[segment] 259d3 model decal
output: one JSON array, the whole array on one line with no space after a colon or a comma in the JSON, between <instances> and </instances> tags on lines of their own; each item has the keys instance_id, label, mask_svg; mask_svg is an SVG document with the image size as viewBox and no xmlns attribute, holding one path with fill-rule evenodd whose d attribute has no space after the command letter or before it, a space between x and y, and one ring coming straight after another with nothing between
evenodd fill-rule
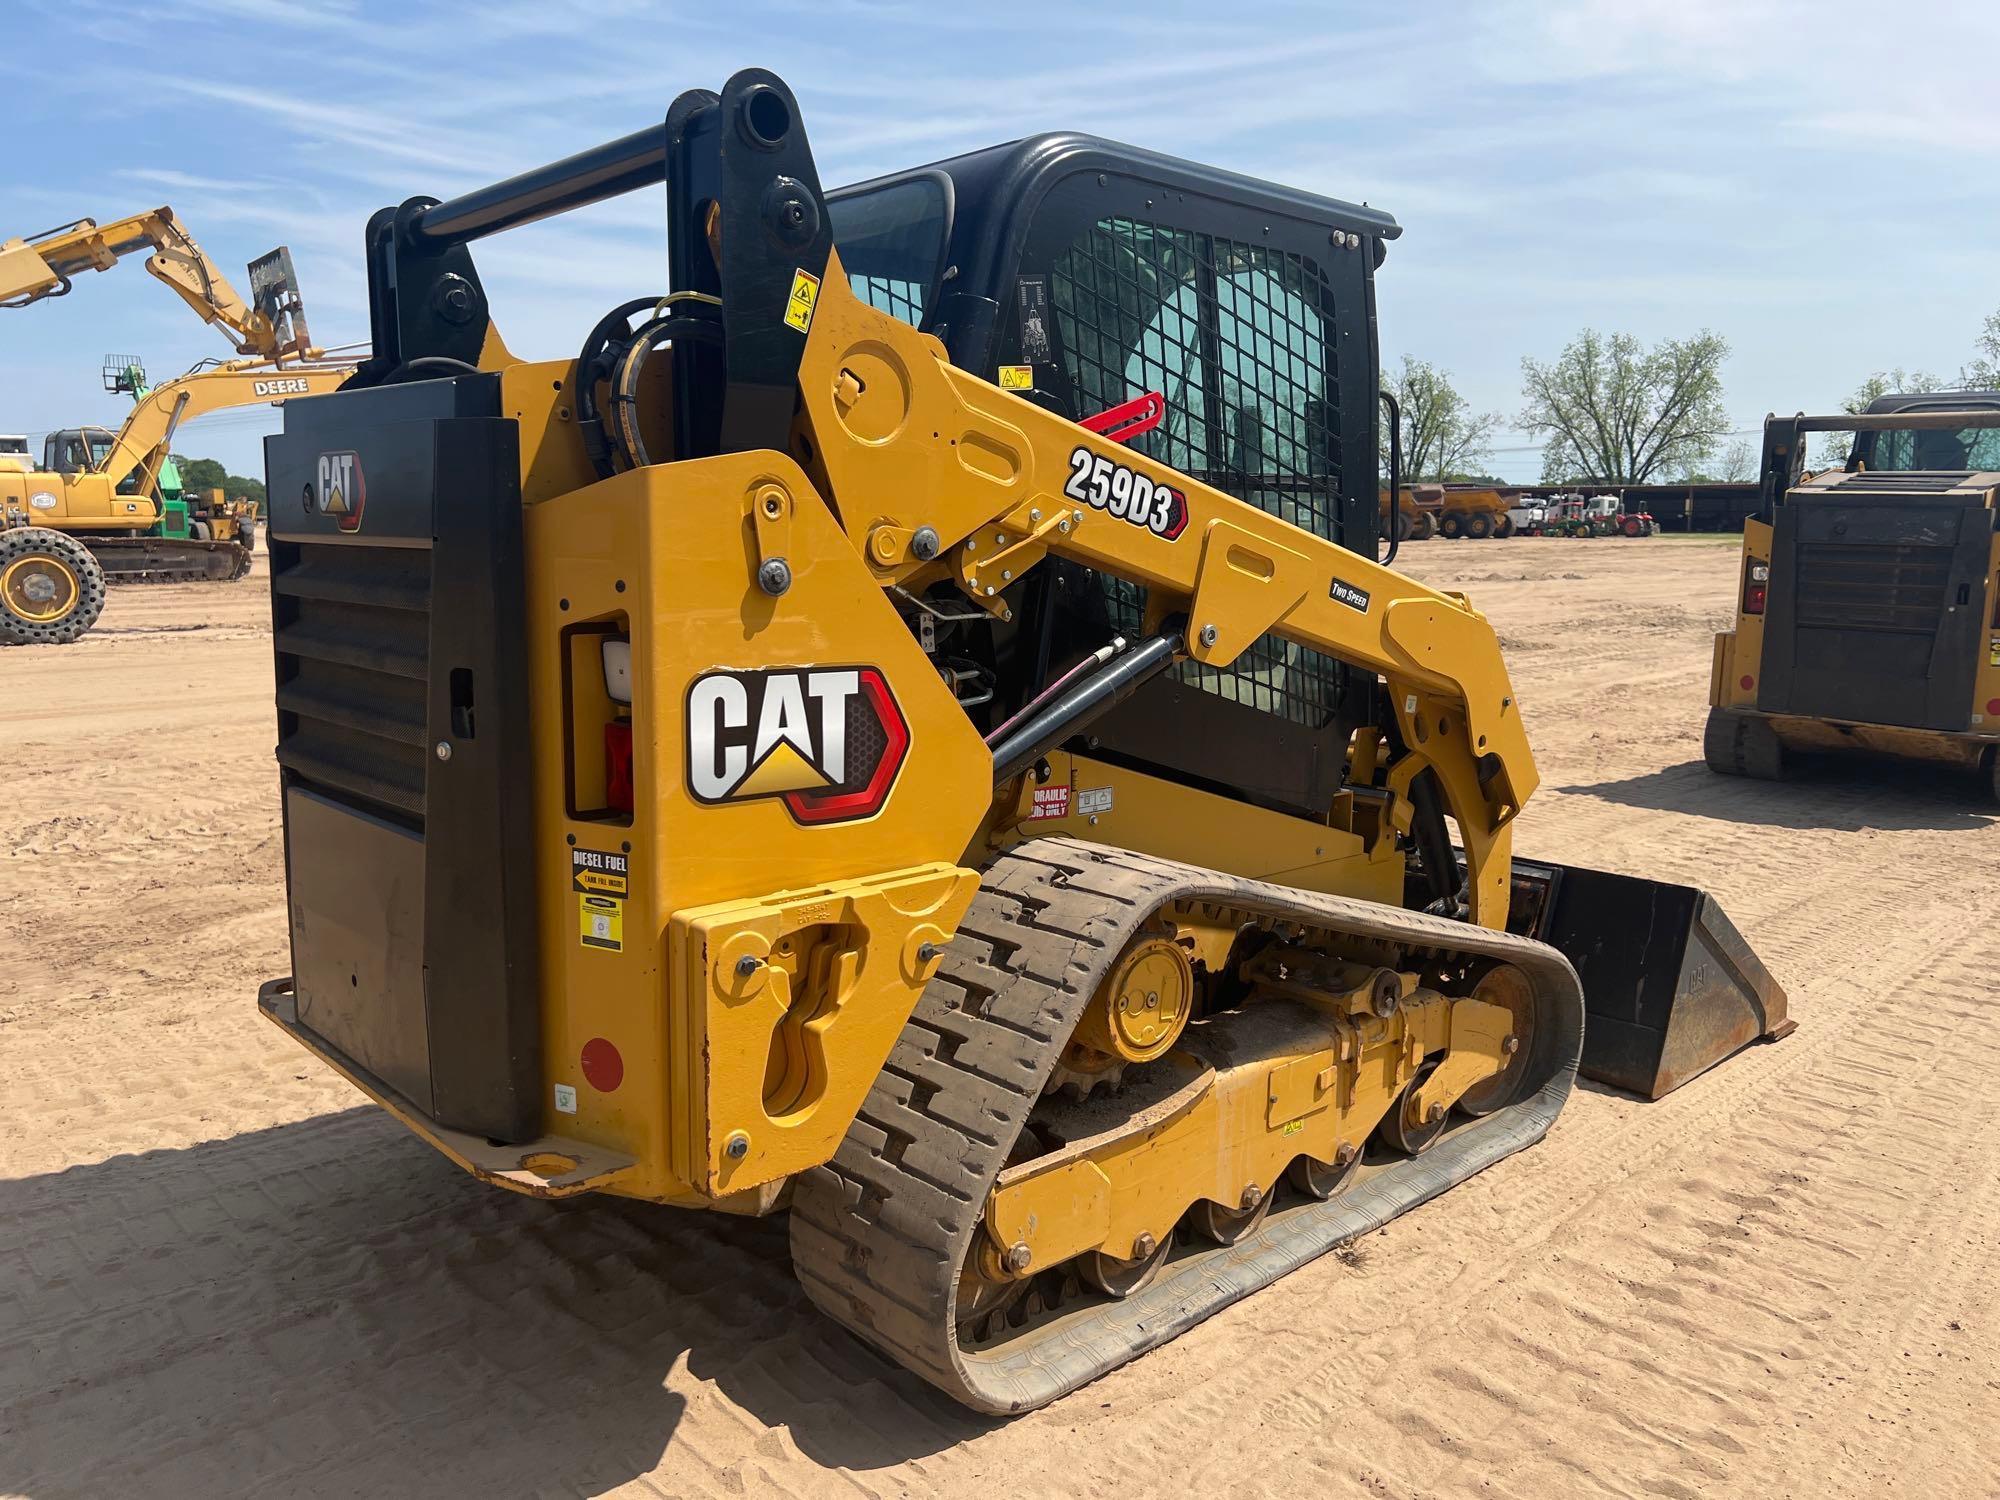
<instances>
[{"instance_id":1,"label":"259d3 model decal","mask_svg":"<svg viewBox=\"0 0 2000 1500\"><path fill-rule=\"evenodd\" d=\"M1187 508L1183 494L1110 457L1078 445L1069 456L1069 477L1062 490L1065 496L1134 523L1168 540L1177 540L1187 525Z\"/></svg>"}]
</instances>

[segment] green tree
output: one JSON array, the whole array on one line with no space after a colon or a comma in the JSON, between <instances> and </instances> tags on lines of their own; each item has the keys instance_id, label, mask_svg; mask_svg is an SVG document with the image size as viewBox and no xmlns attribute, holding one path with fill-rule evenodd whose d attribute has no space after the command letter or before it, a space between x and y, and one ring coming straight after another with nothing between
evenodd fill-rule
<instances>
[{"instance_id":1,"label":"green tree","mask_svg":"<svg viewBox=\"0 0 2000 1500\"><path fill-rule=\"evenodd\" d=\"M185 493L205 496L211 489L223 489L229 499L248 498L263 506L265 499L265 485L260 479L228 473L221 462L207 458L185 458L176 456L175 463L181 475Z\"/></svg>"},{"instance_id":2,"label":"green tree","mask_svg":"<svg viewBox=\"0 0 2000 1500\"><path fill-rule=\"evenodd\" d=\"M1634 336L1584 329L1552 363L1523 358L1523 428L1545 437L1544 482L1591 481L1609 484L1644 483L1668 473L1689 471L1708 459L1730 427L1722 399L1720 367L1730 351L1725 339L1707 330L1686 339L1666 339L1647 350Z\"/></svg>"},{"instance_id":3,"label":"green tree","mask_svg":"<svg viewBox=\"0 0 2000 1500\"><path fill-rule=\"evenodd\" d=\"M1986 316L1981 332L1975 340L1977 351L1972 361L1961 368L1959 386L1970 389L2000 389L2000 310Z\"/></svg>"},{"instance_id":4,"label":"green tree","mask_svg":"<svg viewBox=\"0 0 2000 1500\"><path fill-rule=\"evenodd\" d=\"M1876 371L1863 380L1849 396L1842 400L1841 409L1850 414L1863 414L1876 399L1888 394L1902 393L1913 394L1937 391L1947 387L1941 378L1929 372L1897 368L1887 371ZM1815 463L1819 467L1839 467L1846 462L1853 440L1852 434L1835 432L1824 435Z\"/></svg>"},{"instance_id":5,"label":"green tree","mask_svg":"<svg viewBox=\"0 0 2000 1500\"><path fill-rule=\"evenodd\" d=\"M1398 401L1401 411L1403 479L1412 482L1443 480L1486 460L1489 438L1501 419L1497 413L1476 414L1453 385L1449 372L1405 354L1400 373L1385 373L1384 386ZM1383 439L1382 468L1386 477L1388 457L1386 432Z\"/></svg>"},{"instance_id":6,"label":"green tree","mask_svg":"<svg viewBox=\"0 0 2000 1500\"><path fill-rule=\"evenodd\" d=\"M176 456L175 463L182 477L184 489L191 494L203 494L211 489L227 487L228 477L225 467L218 461L206 458L184 458Z\"/></svg>"},{"instance_id":7,"label":"green tree","mask_svg":"<svg viewBox=\"0 0 2000 1500\"><path fill-rule=\"evenodd\" d=\"M1759 452L1747 439L1739 439L1730 443L1718 462L1686 470L1676 476L1676 481L1693 484L1742 483L1757 480Z\"/></svg>"}]
</instances>

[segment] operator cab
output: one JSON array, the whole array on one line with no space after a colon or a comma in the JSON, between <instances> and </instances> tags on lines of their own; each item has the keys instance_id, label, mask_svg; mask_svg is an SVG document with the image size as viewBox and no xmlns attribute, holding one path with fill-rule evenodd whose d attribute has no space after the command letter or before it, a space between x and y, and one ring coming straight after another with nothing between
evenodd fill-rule
<instances>
[{"instance_id":1,"label":"operator cab","mask_svg":"<svg viewBox=\"0 0 2000 1500\"><path fill-rule=\"evenodd\" d=\"M1959 429L1878 431L1856 433L1846 465L1847 471L1965 473L2000 470L2000 428L1971 427ZM1964 392L1884 395L1869 403L1868 416L1954 410L2000 410L2000 391L1968 391Z\"/></svg>"},{"instance_id":2,"label":"operator cab","mask_svg":"<svg viewBox=\"0 0 2000 1500\"><path fill-rule=\"evenodd\" d=\"M108 429L93 427L50 432L44 439L43 471L65 475L93 471L108 459L115 445L115 434Z\"/></svg>"},{"instance_id":3,"label":"operator cab","mask_svg":"<svg viewBox=\"0 0 2000 1500\"><path fill-rule=\"evenodd\" d=\"M836 245L857 297L940 338L954 363L1069 419L1084 421L1154 392L1165 400L1164 420L1129 446L1319 536L1373 558L1379 541L1374 271L1399 227L1389 215L1082 134L1041 134L839 190L827 197ZM1277 809L1323 817L1340 786L1350 726L1373 721L1372 685L1312 650L1267 635L1224 670L1186 661L1093 725L1096 754L1180 781L1215 786ZM1070 563L1038 568L1014 614L1018 625L994 627L990 644L939 630L939 667L991 671L994 723L1115 634L1136 638L1146 630L1144 590Z\"/></svg>"}]
</instances>

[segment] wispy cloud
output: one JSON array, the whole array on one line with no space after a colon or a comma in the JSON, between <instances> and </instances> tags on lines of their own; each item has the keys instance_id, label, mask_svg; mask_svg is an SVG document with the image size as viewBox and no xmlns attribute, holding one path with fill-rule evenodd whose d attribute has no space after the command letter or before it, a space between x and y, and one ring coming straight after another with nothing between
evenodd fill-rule
<instances>
[{"instance_id":1,"label":"wispy cloud","mask_svg":"<svg viewBox=\"0 0 2000 1500\"><path fill-rule=\"evenodd\" d=\"M1439 359L1483 408L1514 410L1522 353L1548 354L1585 323L1656 337L1716 325L1739 350L1727 373L1738 417L1833 400L1871 368L1897 364L1955 368L1978 318L2000 297L1989 270L2000 110L1987 78L2000 46L2000 6L1813 0L1471 0L1394 8L1200 0L1014 0L1004 11L915 0L596 0L586 14L542 0L150 0L17 0L1 76L35 82L12 96L14 137L37 146L0 162L2 233L169 200L228 267L280 241L291 245L319 335L351 338L365 325L361 230L373 210L417 194L450 195L659 120L675 94L753 64L774 67L799 91L824 178L846 182L1042 129L1078 128L1393 210L1408 227L1379 279L1385 350ZM664 288L663 196L654 191L481 244L477 259L510 343L531 354L564 355L608 302ZM98 277L60 304L0 316L0 425L15 430L117 416L96 385L98 350L139 340L160 368L182 368L218 342L135 270ZM253 413L216 426L236 464L255 464Z\"/></svg>"}]
</instances>

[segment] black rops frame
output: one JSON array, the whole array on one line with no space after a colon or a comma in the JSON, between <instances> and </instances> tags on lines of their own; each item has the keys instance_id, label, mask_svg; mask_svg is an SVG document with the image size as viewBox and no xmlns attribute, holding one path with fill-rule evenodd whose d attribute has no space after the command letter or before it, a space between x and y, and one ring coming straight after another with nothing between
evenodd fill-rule
<instances>
[{"instance_id":1,"label":"black rops frame","mask_svg":"<svg viewBox=\"0 0 2000 1500\"><path fill-rule=\"evenodd\" d=\"M731 77L721 94L692 89L676 99L663 123L446 202L421 196L372 216L366 234L372 353L349 385L366 386L416 376L472 373L491 329L490 307L467 246L471 241L663 182L668 189L669 274L675 289L720 297L726 352L715 369L721 381L676 380L679 391L720 391L720 450L787 449L803 335L783 321L796 273L822 278L833 245L823 195L794 96L779 77L763 69L747 69ZM714 203L737 232L723 237L719 269L707 249L708 209ZM692 403L677 404L676 439L701 430ZM700 456L677 446L679 457Z\"/></svg>"},{"instance_id":2,"label":"black rops frame","mask_svg":"<svg viewBox=\"0 0 2000 1500\"><path fill-rule=\"evenodd\" d=\"M2000 400L1991 393L1948 393L1932 396L1892 396L1877 399L1864 414L1766 416L1760 466L1759 519L1770 523L1788 491L1803 478L1807 434L1848 431L1858 437L1854 457L1866 460L1872 453L1872 443L1867 440L1884 431L1930 431L2000 427ZM1955 396L1965 404L1952 405Z\"/></svg>"}]
</instances>

